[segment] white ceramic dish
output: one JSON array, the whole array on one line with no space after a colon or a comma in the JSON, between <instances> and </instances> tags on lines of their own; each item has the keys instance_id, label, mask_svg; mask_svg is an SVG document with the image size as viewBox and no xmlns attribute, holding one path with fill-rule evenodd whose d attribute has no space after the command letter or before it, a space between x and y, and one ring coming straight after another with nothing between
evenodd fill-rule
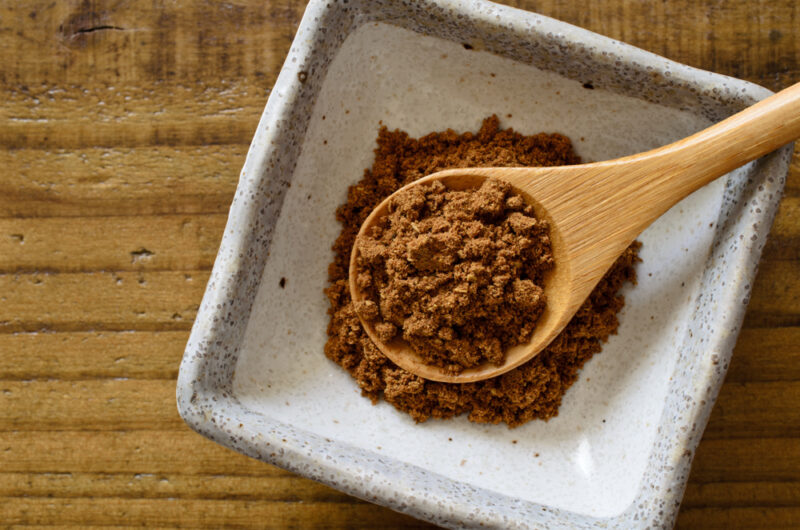
<instances>
[{"instance_id":1,"label":"white ceramic dish","mask_svg":"<svg viewBox=\"0 0 800 530\"><path fill-rule=\"evenodd\" d=\"M532 527L598 527L671 526L677 513L692 457L728 364L760 252L780 198L790 153L787 148L741 169L695 193L662 217L644 233L639 287L627 290L620 331L588 365L565 397L559 417L510 430L503 426L479 426L461 419L417 424L385 403L373 407L343 370L323 357L328 302L323 295L332 243L339 230L333 212L371 161L379 121L417 135L440 129L475 130L484 116L497 113L503 124L527 133L543 131L568 134L585 161L613 158L659 146L687 135L768 95L769 91L743 81L699 71L548 18L484 2L311 1L267 106L244 165L221 248L181 366L177 393L180 413L193 429L228 447L318 480L352 494L445 526Z\"/></svg>"}]
</instances>

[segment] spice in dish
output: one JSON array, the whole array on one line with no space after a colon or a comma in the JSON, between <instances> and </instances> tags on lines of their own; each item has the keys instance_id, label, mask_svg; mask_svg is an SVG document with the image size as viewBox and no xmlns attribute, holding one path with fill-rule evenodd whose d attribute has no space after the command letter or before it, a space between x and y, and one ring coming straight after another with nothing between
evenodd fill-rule
<instances>
[{"instance_id":1,"label":"spice in dish","mask_svg":"<svg viewBox=\"0 0 800 530\"><path fill-rule=\"evenodd\" d=\"M496 116L485 119L478 133L458 134L451 130L432 134L416 139L401 131L380 130L373 164L358 183L350 187L346 202L336 211L342 230L333 247L335 257L329 268L330 286L325 290L331 305L325 354L352 375L366 397L376 403L381 398L420 422L433 418L444 419L467 413L469 421L481 423L505 423L512 428L535 419L548 419L556 415L564 393L575 382L584 363L601 350L602 344L618 327L617 314L625 303L618 290L627 282L634 282L639 242L630 246L606 274L564 330L545 350L528 362L500 376L479 382L460 384L428 381L397 366L382 354L366 334L354 309L349 293L348 274L350 255L361 224L377 205L401 187L431 173L452 167L553 166L579 163L568 138L557 134L522 135L510 129L501 129Z\"/></svg>"},{"instance_id":2,"label":"spice in dish","mask_svg":"<svg viewBox=\"0 0 800 530\"><path fill-rule=\"evenodd\" d=\"M450 190L440 181L407 189L390 199L388 212L357 240L356 285L365 298L356 303L355 309L372 327L384 344L401 337L426 364L435 365L452 374L488 362L501 366L507 349L530 339L537 320L545 308L544 274L553 267L548 222L536 218L533 208L505 182L489 178L476 189Z\"/></svg>"}]
</instances>

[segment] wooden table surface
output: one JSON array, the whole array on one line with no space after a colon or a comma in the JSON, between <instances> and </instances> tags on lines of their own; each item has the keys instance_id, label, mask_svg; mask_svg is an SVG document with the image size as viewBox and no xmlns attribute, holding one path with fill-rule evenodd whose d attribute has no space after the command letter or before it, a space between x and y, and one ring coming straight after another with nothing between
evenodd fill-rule
<instances>
[{"instance_id":1,"label":"wooden table surface","mask_svg":"<svg viewBox=\"0 0 800 530\"><path fill-rule=\"evenodd\" d=\"M142 2L86 0L21 2L0 1L0 317L0 525L20 525L363 528L425 527L423 523L229 451L190 431L177 416L174 394L179 361L217 249L240 168L259 117L303 11L304 2L287 0L240 0L216 3L185 0ZM698 452L677 524L687 528L800 526L800 166L797 150L784 198L755 282L745 324L725 383ZM509 3L573 23L692 65L746 79L776 90L800 81L800 7L795 0L702 0L626 1L521 0Z\"/></svg>"}]
</instances>

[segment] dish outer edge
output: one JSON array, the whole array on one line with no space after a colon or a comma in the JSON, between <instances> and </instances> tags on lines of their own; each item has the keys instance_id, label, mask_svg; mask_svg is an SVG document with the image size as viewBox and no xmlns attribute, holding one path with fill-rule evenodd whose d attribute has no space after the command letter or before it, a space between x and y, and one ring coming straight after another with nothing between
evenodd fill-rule
<instances>
[{"instance_id":1,"label":"dish outer edge","mask_svg":"<svg viewBox=\"0 0 800 530\"><path fill-rule=\"evenodd\" d=\"M265 259L252 256L254 245L269 245L270 231L262 238L253 236L262 217L278 218L288 182L272 179L268 203L260 209L256 193L273 163L292 112L305 95L298 74L308 69L306 77L324 72L327 62L314 63L314 56L321 53L330 62L344 39L361 24L378 20L405 26L403 18L380 15L377 2L353 1L349 5L313 0L308 5L288 55L267 102L241 173L218 254L181 363L176 392L179 414L192 429L226 447L314 479L358 497L444 526L535 527L628 527L635 524L671 527L675 520L694 454L725 374L747 304L739 304L721 322L724 335L705 347L706 357L716 356L712 369L695 361L686 372L680 370L686 347L677 364L662 417L657 442L648 459L645 475L653 474L657 480L648 488L642 487L630 507L617 516L606 518L593 517L511 498L442 477L415 466L405 464L268 419L241 406L231 389L238 346L248 320L231 317L232 308L249 315ZM620 42L544 16L483 1L446 1L424 0L417 5L450 9L496 31L503 25L492 19L486 6L502 14L501 21L516 31L536 31L538 38L562 39L567 47L576 46L599 62L618 60L613 54L603 55L597 49L613 48L633 67L650 64L649 71L723 97L736 93L741 102L728 101L730 112L772 94L769 90L748 82L692 68ZM751 188L765 185L774 196L759 213L751 212L756 225L752 239L736 255L741 274L737 289L724 292L728 300L746 300L768 232L777 209L791 155L790 145L760 161L762 169L777 172L779 178L749 184ZM340 30L332 55L314 47L319 27ZM726 233L718 227L703 278L711 272L709 265L722 250ZM693 405L679 422L667 417L669 409L688 399ZM294 130L293 152L299 154L308 119ZM391 477L391 487L378 485L373 478L377 469L382 477ZM722 211L718 224L724 228L738 221ZM726 194L745 189L748 183L728 183ZM348 460L347 469L332 455L345 449ZM692 379L691 392L678 392L688 376ZM315 458L316 448L325 448L326 459ZM243 293L246 307L233 307ZM316 94L306 98L312 109ZM698 299L695 312L701 311L703 301ZM292 174L293 164L282 173Z\"/></svg>"}]
</instances>

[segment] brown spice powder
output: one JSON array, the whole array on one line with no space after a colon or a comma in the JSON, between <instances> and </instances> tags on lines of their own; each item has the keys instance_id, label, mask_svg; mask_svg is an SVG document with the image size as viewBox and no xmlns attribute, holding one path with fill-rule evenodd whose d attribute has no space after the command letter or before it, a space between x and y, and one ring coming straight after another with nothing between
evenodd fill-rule
<instances>
[{"instance_id":1,"label":"brown spice powder","mask_svg":"<svg viewBox=\"0 0 800 530\"><path fill-rule=\"evenodd\" d=\"M631 245L604 277L562 333L539 355L527 363L496 378L474 383L456 384L427 381L396 366L379 351L365 333L351 303L348 285L349 257L359 228L374 207L400 187L433 172L452 167L549 166L580 163L568 138L557 134L522 135L510 129L501 130L496 115L486 119L477 134L467 133L460 135L451 130L414 139L401 131L380 130L372 168L365 171L363 179L349 189L347 202L337 210L337 218L344 227L333 247L335 257L329 268L330 285L326 290L331 306L325 355L347 370L356 380L364 395L376 403L382 394L386 401L421 422L431 418L447 418L466 413L470 421L482 423L506 423L512 428L534 419L548 419L556 415L564 393L574 383L583 364L601 349L601 345L618 327L617 314L624 304L624 298L617 293L625 282L635 282L634 262L638 261L638 242Z\"/></svg>"},{"instance_id":2,"label":"brown spice powder","mask_svg":"<svg viewBox=\"0 0 800 530\"><path fill-rule=\"evenodd\" d=\"M536 218L533 208L505 182L489 178L477 189L449 190L439 181L407 190L391 199L388 214L376 222L368 233L357 240L357 285L366 298L354 306L359 314L370 322L381 341L387 343L399 336L428 364L438 366L453 374L488 361L500 366L508 348L529 340L547 301L542 287L545 272L553 267L548 222Z\"/></svg>"}]
</instances>

